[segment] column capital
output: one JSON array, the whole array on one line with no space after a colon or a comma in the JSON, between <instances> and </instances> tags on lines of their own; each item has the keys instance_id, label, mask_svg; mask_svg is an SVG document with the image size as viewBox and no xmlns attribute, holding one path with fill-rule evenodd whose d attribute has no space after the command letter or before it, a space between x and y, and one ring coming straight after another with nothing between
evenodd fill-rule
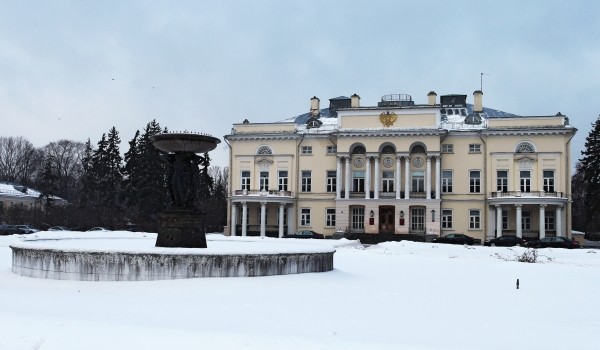
<instances>
[{"instance_id":1,"label":"column capital","mask_svg":"<svg viewBox=\"0 0 600 350\"><path fill-rule=\"evenodd\" d=\"M287 204L282 202L280 203L279 204L280 207L285 207L286 205Z\"/></svg>"},{"instance_id":2,"label":"column capital","mask_svg":"<svg viewBox=\"0 0 600 350\"><path fill-rule=\"evenodd\" d=\"M522 204L516 204L514 205L517 209L521 209L522 208Z\"/></svg>"},{"instance_id":3,"label":"column capital","mask_svg":"<svg viewBox=\"0 0 600 350\"><path fill-rule=\"evenodd\" d=\"M498 210L498 208L502 208L502 205L500 204L495 204L495 206Z\"/></svg>"},{"instance_id":4,"label":"column capital","mask_svg":"<svg viewBox=\"0 0 600 350\"><path fill-rule=\"evenodd\" d=\"M541 204L539 205L541 209L542 208L543 208L547 206L546 204Z\"/></svg>"}]
</instances>

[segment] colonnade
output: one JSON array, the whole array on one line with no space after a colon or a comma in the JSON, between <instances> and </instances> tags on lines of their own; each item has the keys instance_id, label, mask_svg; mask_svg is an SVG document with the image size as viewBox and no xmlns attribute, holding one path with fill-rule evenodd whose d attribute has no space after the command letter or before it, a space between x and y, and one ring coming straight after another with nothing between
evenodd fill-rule
<instances>
[{"instance_id":1,"label":"colonnade","mask_svg":"<svg viewBox=\"0 0 600 350\"><path fill-rule=\"evenodd\" d=\"M555 210L555 224L554 222L556 236L560 237L563 236L562 227L562 219L563 205L556 205ZM523 237L522 220L522 204L514 204L516 211L515 225L516 227L516 236L521 238ZM539 239L546 237L545 222L546 204L539 204ZM496 205L496 237L502 236L503 227L502 218L503 205Z\"/></svg>"},{"instance_id":2,"label":"colonnade","mask_svg":"<svg viewBox=\"0 0 600 350\"><path fill-rule=\"evenodd\" d=\"M248 218L248 201L243 201L241 202L233 202L231 208L231 236L235 236L238 218L237 219L238 211L238 206L241 205L241 236L247 236ZM279 224L278 227L278 237L283 237L285 229L284 220L285 210L287 210L288 223L295 223L293 206L280 202L278 209ZM260 203L260 236L266 236L266 208L268 203L265 201L261 201ZM288 224L287 230L287 234L292 234L294 229L294 225Z\"/></svg>"}]
</instances>

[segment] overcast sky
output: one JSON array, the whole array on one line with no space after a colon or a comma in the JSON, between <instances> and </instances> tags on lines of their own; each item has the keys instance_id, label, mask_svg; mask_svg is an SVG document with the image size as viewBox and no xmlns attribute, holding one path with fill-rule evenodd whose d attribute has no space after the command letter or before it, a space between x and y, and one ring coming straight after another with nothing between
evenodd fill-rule
<instances>
[{"instance_id":1,"label":"overcast sky","mask_svg":"<svg viewBox=\"0 0 600 350\"><path fill-rule=\"evenodd\" d=\"M480 72L490 74L483 77L484 106L522 115L543 115L566 114L579 131L573 141L574 157L579 158L584 141L600 111L600 1L421 1L286 1L12 1L0 0L0 136L23 136L39 147L62 138L84 142L89 137L94 144L114 125L120 133L123 151L136 132L153 119L172 130L188 130L208 133L221 138L231 130L232 125L246 118L253 122L279 121L309 111L311 96L318 96L326 107L329 98L357 93L361 96L361 105L375 105L382 95L396 93L411 94L416 103L427 103L427 92L466 94L471 104L473 91L480 88ZM214 165L227 166L228 149L225 141L211 155Z\"/></svg>"}]
</instances>

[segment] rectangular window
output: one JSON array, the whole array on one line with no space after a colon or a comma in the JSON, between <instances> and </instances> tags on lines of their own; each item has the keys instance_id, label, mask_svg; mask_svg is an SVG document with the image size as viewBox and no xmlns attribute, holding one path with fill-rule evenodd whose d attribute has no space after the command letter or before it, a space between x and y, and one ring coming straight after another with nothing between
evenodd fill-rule
<instances>
[{"instance_id":1,"label":"rectangular window","mask_svg":"<svg viewBox=\"0 0 600 350\"><path fill-rule=\"evenodd\" d=\"M327 208L326 211L326 226L329 227L335 227L336 223L336 213L335 208Z\"/></svg>"},{"instance_id":2,"label":"rectangular window","mask_svg":"<svg viewBox=\"0 0 600 350\"><path fill-rule=\"evenodd\" d=\"M310 208L301 208L301 215L300 222L300 226L310 226L311 224L311 212Z\"/></svg>"},{"instance_id":3,"label":"rectangular window","mask_svg":"<svg viewBox=\"0 0 600 350\"><path fill-rule=\"evenodd\" d=\"M250 171L242 171L241 174L241 189L244 190L250 190L250 179L251 181L250 175Z\"/></svg>"},{"instance_id":4,"label":"rectangular window","mask_svg":"<svg viewBox=\"0 0 600 350\"><path fill-rule=\"evenodd\" d=\"M364 230L364 207L353 207L351 210L351 228L354 230Z\"/></svg>"},{"instance_id":5,"label":"rectangular window","mask_svg":"<svg viewBox=\"0 0 600 350\"><path fill-rule=\"evenodd\" d=\"M278 190L281 191L287 191L288 189L288 171L279 171L278 174Z\"/></svg>"},{"instance_id":6,"label":"rectangular window","mask_svg":"<svg viewBox=\"0 0 600 350\"><path fill-rule=\"evenodd\" d=\"M523 210L522 213L522 230L531 230L531 215L530 211L527 211Z\"/></svg>"},{"instance_id":7,"label":"rectangular window","mask_svg":"<svg viewBox=\"0 0 600 350\"><path fill-rule=\"evenodd\" d=\"M555 212L553 211L545 211L545 216L544 220L545 228L546 231L554 231L556 230L555 223Z\"/></svg>"},{"instance_id":8,"label":"rectangular window","mask_svg":"<svg viewBox=\"0 0 600 350\"><path fill-rule=\"evenodd\" d=\"M443 144L442 147L442 153L453 153L453 144Z\"/></svg>"},{"instance_id":9,"label":"rectangular window","mask_svg":"<svg viewBox=\"0 0 600 350\"><path fill-rule=\"evenodd\" d=\"M412 183L411 192L423 192L425 191L424 186L424 172L422 171L413 171L412 174Z\"/></svg>"},{"instance_id":10,"label":"rectangular window","mask_svg":"<svg viewBox=\"0 0 600 350\"><path fill-rule=\"evenodd\" d=\"M354 171L352 172L353 176L353 192L364 192L365 190L365 181L364 177L365 175L364 171Z\"/></svg>"},{"instance_id":11,"label":"rectangular window","mask_svg":"<svg viewBox=\"0 0 600 350\"><path fill-rule=\"evenodd\" d=\"M269 173L270 172L260 172L260 190L263 190L268 191Z\"/></svg>"},{"instance_id":12,"label":"rectangular window","mask_svg":"<svg viewBox=\"0 0 600 350\"><path fill-rule=\"evenodd\" d=\"M504 170L498 170L497 173L497 191L500 192L508 192L508 171Z\"/></svg>"},{"instance_id":13,"label":"rectangular window","mask_svg":"<svg viewBox=\"0 0 600 350\"><path fill-rule=\"evenodd\" d=\"M382 191L385 192L394 192L394 172L390 171L383 171L382 174Z\"/></svg>"},{"instance_id":14,"label":"rectangular window","mask_svg":"<svg viewBox=\"0 0 600 350\"><path fill-rule=\"evenodd\" d=\"M302 192L311 192L312 184L311 175L311 171L309 170L303 170L302 173L302 177L301 188Z\"/></svg>"},{"instance_id":15,"label":"rectangular window","mask_svg":"<svg viewBox=\"0 0 600 350\"><path fill-rule=\"evenodd\" d=\"M443 209L442 211L441 224L443 229L448 229L453 227L453 216L452 218L453 211L449 209Z\"/></svg>"},{"instance_id":16,"label":"rectangular window","mask_svg":"<svg viewBox=\"0 0 600 350\"><path fill-rule=\"evenodd\" d=\"M529 171L520 171L520 191L523 192L531 192L531 172Z\"/></svg>"},{"instance_id":17,"label":"rectangular window","mask_svg":"<svg viewBox=\"0 0 600 350\"><path fill-rule=\"evenodd\" d=\"M328 171L327 172L327 181L326 188L328 193L336 192L336 188L337 176L336 171L330 170Z\"/></svg>"},{"instance_id":18,"label":"rectangular window","mask_svg":"<svg viewBox=\"0 0 600 350\"><path fill-rule=\"evenodd\" d=\"M450 170L443 170L441 180L442 182L441 187L442 185L442 192L445 193L452 193L453 189L453 172Z\"/></svg>"},{"instance_id":19,"label":"rectangular window","mask_svg":"<svg viewBox=\"0 0 600 350\"><path fill-rule=\"evenodd\" d=\"M507 230L508 228L508 211L506 210L502 210L502 228L503 230Z\"/></svg>"},{"instance_id":20,"label":"rectangular window","mask_svg":"<svg viewBox=\"0 0 600 350\"><path fill-rule=\"evenodd\" d=\"M471 170L473 171L469 171L470 187L470 193L480 193L481 189L481 182L480 171L478 170Z\"/></svg>"},{"instance_id":21,"label":"rectangular window","mask_svg":"<svg viewBox=\"0 0 600 350\"><path fill-rule=\"evenodd\" d=\"M481 145L479 144L469 144L469 153L481 153Z\"/></svg>"},{"instance_id":22,"label":"rectangular window","mask_svg":"<svg viewBox=\"0 0 600 350\"><path fill-rule=\"evenodd\" d=\"M302 146L301 151L301 152L303 155L307 155L312 154L312 146Z\"/></svg>"},{"instance_id":23,"label":"rectangular window","mask_svg":"<svg viewBox=\"0 0 600 350\"><path fill-rule=\"evenodd\" d=\"M472 229L480 229L480 221L481 223L480 214L480 210L469 210L469 228Z\"/></svg>"},{"instance_id":24,"label":"rectangular window","mask_svg":"<svg viewBox=\"0 0 600 350\"><path fill-rule=\"evenodd\" d=\"M555 191L555 187L554 170L544 170L543 173L544 192L554 193Z\"/></svg>"},{"instance_id":25,"label":"rectangular window","mask_svg":"<svg viewBox=\"0 0 600 350\"><path fill-rule=\"evenodd\" d=\"M327 146L326 151L327 154L336 154L337 152L337 147L335 146Z\"/></svg>"}]
</instances>

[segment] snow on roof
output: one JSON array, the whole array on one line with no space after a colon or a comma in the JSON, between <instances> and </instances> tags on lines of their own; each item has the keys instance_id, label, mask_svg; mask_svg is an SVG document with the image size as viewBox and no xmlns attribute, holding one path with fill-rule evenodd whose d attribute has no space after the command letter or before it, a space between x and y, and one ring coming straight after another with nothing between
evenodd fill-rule
<instances>
[{"instance_id":1,"label":"snow on roof","mask_svg":"<svg viewBox=\"0 0 600 350\"><path fill-rule=\"evenodd\" d=\"M9 195L15 197L28 197L39 198L41 194L40 192L25 186L11 184L9 183L0 183L0 195Z\"/></svg>"}]
</instances>

